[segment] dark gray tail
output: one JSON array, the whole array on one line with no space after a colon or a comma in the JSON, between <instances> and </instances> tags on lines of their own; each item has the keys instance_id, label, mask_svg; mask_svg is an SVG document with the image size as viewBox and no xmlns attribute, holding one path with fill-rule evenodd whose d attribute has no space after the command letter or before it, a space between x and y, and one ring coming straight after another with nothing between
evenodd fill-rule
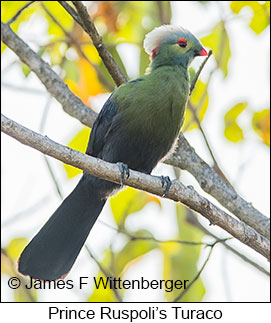
<instances>
[{"instance_id":1,"label":"dark gray tail","mask_svg":"<svg viewBox=\"0 0 271 323\"><path fill-rule=\"evenodd\" d=\"M85 174L72 192L63 202L37 234L26 247L20 256L18 270L23 274L36 279L47 280L55 280L65 276L69 272L75 261L106 201L106 194L112 190L114 184L99 179L90 175Z\"/></svg>"}]
</instances>

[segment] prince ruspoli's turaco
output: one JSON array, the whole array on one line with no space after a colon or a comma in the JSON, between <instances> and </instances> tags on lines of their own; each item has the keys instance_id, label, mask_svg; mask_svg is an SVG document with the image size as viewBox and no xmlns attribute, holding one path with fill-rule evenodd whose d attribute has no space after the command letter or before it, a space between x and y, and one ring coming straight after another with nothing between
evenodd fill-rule
<instances>
[{"instance_id":1,"label":"prince ruspoli's turaco","mask_svg":"<svg viewBox=\"0 0 271 323\"><path fill-rule=\"evenodd\" d=\"M101 110L93 126L90 136L86 153L109 162L115 163L119 162L123 174L128 172L128 168L149 174L157 164L169 151L175 142L183 122L185 109L189 93L189 82L188 69L189 65L196 56L204 56L208 54L198 39L190 32L183 28L170 25L163 25L155 29L146 35L144 42L144 49L150 55L151 63L145 75L124 84L115 89ZM24 274L36 279L49 280L54 280L64 277L70 270L87 238L109 195L120 186L116 184L99 178L84 172L76 187L58 208L23 251L19 259L19 271Z\"/></svg>"}]
</instances>

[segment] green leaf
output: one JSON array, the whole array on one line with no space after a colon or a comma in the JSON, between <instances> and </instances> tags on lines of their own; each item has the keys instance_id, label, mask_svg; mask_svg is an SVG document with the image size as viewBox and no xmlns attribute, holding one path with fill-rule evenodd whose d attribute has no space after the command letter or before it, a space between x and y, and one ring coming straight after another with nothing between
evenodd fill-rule
<instances>
[{"instance_id":1,"label":"green leaf","mask_svg":"<svg viewBox=\"0 0 271 323\"><path fill-rule=\"evenodd\" d=\"M149 56L145 51L143 48L141 48L140 53L140 64L139 71L140 75L141 75L145 74L146 70L149 65L150 61Z\"/></svg>"},{"instance_id":2,"label":"green leaf","mask_svg":"<svg viewBox=\"0 0 271 323\"><path fill-rule=\"evenodd\" d=\"M254 130L261 139L265 145L270 146L270 109L265 109L260 111L254 113L252 120L252 126Z\"/></svg>"},{"instance_id":3,"label":"green leaf","mask_svg":"<svg viewBox=\"0 0 271 323\"><path fill-rule=\"evenodd\" d=\"M211 33L205 37L201 38L201 40L204 46L209 48L213 50L214 55L217 65L217 66L223 73L225 78L228 74L228 64L231 56L230 43L229 37L225 27L224 21L220 21L211 31Z\"/></svg>"},{"instance_id":4,"label":"green leaf","mask_svg":"<svg viewBox=\"0 0 271 323\"><path fill-rule=\"evenodd\" d=\"M90 128L86 127L85 127L80 130L68 144L68 146L74 149L84 153L86 151L88 140L90 133ZM81 173L82 173L82 170L66 164L63 164L65 170L68 178L72 178Z\"/></svg>"},{"instance_id":5,"label":"green leaf","mask_svg":"<svg viewBox=\"0 0 271 323\"><path fill-rule=\"evenodd\" d=\"M235 143L239 142L244 139L244 136L243 131L238 124L237 121L238 116L244 111L247 106L247 102L242 102L237 104L233 107L225 114L224 119L225 128L224 129L224 134L226 138L230 141Z\"/></svg>"},{"instance_id":6,"label":"green leaf","mask_svg":"<svg viewBox=\"0 0 271 323\"><path fill-rule=\"evenodd\" d=\"M63 69L64 69L66 74L65 76L65 80L69 80L73 81L77 83L79 80L79 74L78 61L73 61L66 59L64 65L63 64Z\"/></svg>"},{"instance_id":7,"label":"green leaf","mask_svg":"<svg viewBox=\"0 0 271 323\"><path fill-rule=\"evenodd\" d=\"M118 253L114 254L114 272L117 278L124 273L123 272L127 269L129 265L134 264L136 260L140 260L140 257L144 255L155 248L156 248L157 244L154 240L129 240L125 245ZM152 235L149 231L145 230L140 230L135 232L131 232L132 235L138 237L152 237Z\"/></svg>"},{"instance_id":8,"label":"green leaf","mask_svg":"<svg viewBox=\"0 0 271 323\"><path fill-rule=\"evenodd\" d=\"M123 226L124 223L127 216L135 212L142 210L148 203L153 202L157 203L161 208L161 203L159 198L155 196L145 192L134 189L134 188L129 187L114 196L110 199L110 203L113 216L118 226Z\"/></svg>"},{"instance_id":9,"label":"green leaf","mask_svg":"<svg viewBox=\"0 0 271 323\"><path fill-rule=\"evenodd\" d=\"M270 1L232 1L230 7L233 12L237 14L241 14L240 13L244 7L248 7L252 10L253 14L250 21L249 25L252 30L257 34L260 34L270 23Z\"/></svg>"},{"instance_id":10,"label":"green leaf","mask_svg":"<svg viewBox=\"0 0 271 323\"><path fill-rule=\"evenodd\" d=\"M188 280L192 281L198 272L199 270L197 264L201 250L201 245L191 245L175 243L167 243L159 246L164 255L164 268L163 279L168 280L168 279L175 280ZM204 236L203 232L191 224L186 220L187 210L185 207L178 203L176 206L176 215L178 223L179 233L176 239L189 241L200 242ZM201 301L205 293L205 288L200 277L179 301L184 302L197 302ZM165 292L165 296L168 301L172 301L180 294L182 290L174 289L171 293Z\"/></svg>"},{"instance_id":11,"label":"green leaf","mask_svg":"<svg viewBox=\"0 0 271 323\"><path fill-rule=\"evenodd\" d=\"M22 71L25 77L26 78L27 78L31 71L32 70L28 67L29 66L24 63L21 63L21 65Z\"/></svg>"},{"instance_id":12,"label":"green leaf","mask_svg":"<svg viewBox=\"0 0 271 323\"><path fill-rule=\"evenodd\" d=\"M25 63L21 63L21 68L23 73L26 79L28 77L31 71L31 70ZM37 52L37 53L41 58L44 52L45 51L43 47L41 47Z\"/></svg>"},{"instance_id":13,"label":"green leaf","mask_svg":"<svg viewBox=\"0 0 271 323\"><path fill-rule=\"evenodd\" d=\"M24 282L20 287L14 290L14 301L17 302L37 302L37 290L33 289L35 288L28 289L24 286Z\"/></svg>"}]
</instances>

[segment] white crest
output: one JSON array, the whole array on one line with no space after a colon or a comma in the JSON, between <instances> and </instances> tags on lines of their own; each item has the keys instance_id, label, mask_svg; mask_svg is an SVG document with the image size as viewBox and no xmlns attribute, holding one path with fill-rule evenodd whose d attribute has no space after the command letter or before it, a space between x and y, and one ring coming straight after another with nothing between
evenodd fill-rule
<instances>
[{"instance_id":1,"label":"white crest","mask_svg":"<svg viewBox=\"0 0 271 323\"><path fill-rule=\"evenodd\" d=\"M145 37L143 46L145 50L148 54L151 54L154 49L158 47L163 40L168 36L173 33L180 32L186 32L184 31L186 30L179 26L167 25L161 25L163 26L157 27L147 34Z\"/></svg>"}]
</instances>

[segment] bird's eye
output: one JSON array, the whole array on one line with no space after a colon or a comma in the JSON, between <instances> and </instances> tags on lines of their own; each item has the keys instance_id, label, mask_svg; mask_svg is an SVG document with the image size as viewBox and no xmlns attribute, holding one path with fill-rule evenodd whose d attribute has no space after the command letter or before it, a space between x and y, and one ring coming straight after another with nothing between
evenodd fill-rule
<instances>
[{"instance_id":1,"label":"bird's eye","mask_svg":"<svg viewBox=\"0 0 271 323\"><path fill-rule=\"evenodd\" d=\"M180 47L185 48L187 45L187 40L184 38L180 38L177 42L177 43Z\"/></svg>"}]
</instances>

